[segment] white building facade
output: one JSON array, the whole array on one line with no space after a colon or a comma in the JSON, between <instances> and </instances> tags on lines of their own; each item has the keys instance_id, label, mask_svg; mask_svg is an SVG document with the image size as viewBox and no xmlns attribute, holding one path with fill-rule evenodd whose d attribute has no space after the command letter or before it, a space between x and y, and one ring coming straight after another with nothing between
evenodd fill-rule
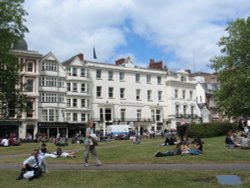
<instances>
[{"instance_id":1,"label":"white building facade","mask_svg":"<svg viewBox=\"0 0 250 188\"><path fill-rule=\"evenodd\" d=\"M168 105L168 111L167 116L168 122L167 122L169 130L170 129L176 129L176 126L184 124L193 122L197 122L198 120L197 110L198 110L196 103L196 84L195 80L191 79L188 72L183 70L174 73L170 71L166 81L167 98L166 102Z\"/></svg>"},{"instance_id":2,"label":"white building facade","mask_svg":"<svg viewBox=\"0 0 250 188\"><path fill-rule=\"evenodd\" d=\"M66 72L64 68L59 61L52 52L50 52L43 57L39 63L39 107L38 111L39 117L38 128L38 132L42 134L46 135L47 138L55 137L59 133L63 134L68 135L68 126L65 120L65 110L66 104L65 106L66 87L65 89Z\"/></svg>"},{"instance_id":3,"label":"white building facade","mask_svg":"<svg viewBox=\"0 0 250 188\"><path fill-rule=\"evenodd\" d=\"M86 62L89 70L91 82L92 110L92 117L96 124L96 128L105 131L106 126L112 124L128 124L137 129L140 134L145 130L153 129L154 130L161 130L165 128L167 110L165 82L167 74L167 70L154 70L139 68L134 65L132 61L124 61L124 63L119 65L106 64L93 62Z\"/></svg>"},{"instance_id":4,"label":"white building facade","mask_svg":"<svg viewBox=\"0 0 250 188\"><path fill-rule=\"evenodd\" d=\"M84 58L83 54L79 54L62 63L66 70L66 88L67 92L66 96L65 121L68 122L68 132L67 136L72 137L77 133L84 134L87 122L90 118L91 108L91 97L90 90L91 84L89 76L89 72L88 68L83 60Z\"/></svg>"},{"instance_id":5,"label":"white building facade","mask_svg":"<svg viewBox=\"0 0 250 188\"><path fill-rule=\"evenodd\" d=\"M83 54L76 55L62 63L51 52L44 56L34 52L29 52L27 49L22 52L22 58L19 58L19 63L24 64L21 71L22 77L22 81L27 87L26 93L30 98L30 105L33 113L23 113L19 120L19 138L25 138L28 132L35 136L38 132L46 134L47 138L54 137L59 133L68 137L72 137L77 133L84 134L87 122L90 118L94 121L96 130L100 130L105 135L107 126L113 124L127 124L138 130L139 135L146 131L162 131L165 129L176 129L176 126L185 123L198 122L196 99L196 82L190 78L190 74L186 71L171 72L164 66L162 61L156 63L151 59L148 68L140 68L133 63L130 58L124 58L117 60L114 64L110 64L85 60Z\"/></svg>"}]
</instances>

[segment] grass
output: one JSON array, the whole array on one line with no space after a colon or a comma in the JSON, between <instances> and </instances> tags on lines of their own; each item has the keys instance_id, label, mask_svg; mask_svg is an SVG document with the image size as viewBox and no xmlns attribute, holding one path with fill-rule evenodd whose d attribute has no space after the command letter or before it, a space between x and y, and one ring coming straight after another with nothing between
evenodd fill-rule
<instances>
[{"instance_id":1,"label":"grass","mask_svg":"<svg viewBox=\"0 0 250 188\"><path fill-rule=\"evenodd\" d=\"M148 139L144 139L143 144L133 145L131 141L127 140L123 141L119 141L105 142L99 143L97 150L98 155L104 164L121 163L127 163L154 164L171 163L169 164L178 163L187 163L191 164L196 163L246 163L250 162L250 154L249 150L239 149L241 148L231 149L227 149L224 144L224 137L216 137L214 138L210 138L204 139L204 154L197 156L180 156L157 158L154 157L154 153L157 151L164 151L173 149L176 146L159 146L159 144L163 142L164 138ZM28 156L34 148L37 148L41 145L38 143L27 143L20 146L14 147L7 147L9 148L0 147L0 151L1 155L7 155L22 154ZM47 159L48 163L69 163L78 164L82 163L83 158L83 154L84 144L68 144L70 145L62 148L65 150L72 150L79 151L76 159ZM19 157L10 157L4 158L0 157L0 163L21 163L26 156L21 156ZM47 147L49 151L55 151L56 146L48 142Z\"/></svg>"},{"instance_id":2,"label":"grass","mask_svg":"<svg viewBox=\"0 0 250 188\"><path fill-rule=\"evenodd\" d=\"M52 188L72 187L76 188L81 187L95 188L104 187L110 188L117 187L121 188L158 187L156 188L167 187L181 188L190 187L194 188L207 187L228 187L219 185L216 179L216 175L223 174L236 174L240 176L244 184L238 187L250 187L250 177L249 172L245 171L170 171L83 171L85 170L72 171L68 170L62 171L55 170L43 175L41 179L30 182L25 180L19 181L14 180L18 174L19 169L15 170L0 170L0 188L11 187L41 187ZM217 137L204 139L204 154L197 156L180 156L155 158L153 154L157 151L166 151L174 148L174 146L158 146L163 142L164 138L148 139L144 139L143 144L133 145L130 140L106 142L99 143L97 150L98 155L104 164L115 164L119 163L132 164L167 164L187 163L191 164L200 163L250 163L250 154L249 150L244 150L239 148L233 149L227 149L224 144L224 137ZM37 148L41 145L38 143L27 143L17 147L7 147L9 148L0 147L0 155L10 155L9 157L0 157L0 163L21 163L31 152L35 148ZM72 144L62 148L65 150L78 150L77 158L73 159L67 158L47 159L48 164L62 163L67 164L82 164L84 144ZM57 147L48 142L47 147L49 151L54 151ZM11 156L15 154L23 154L18 157ZM92 156L90 162L93 163Z\"/></svg>"},{"instance_id":3,"label":"grass","mask_svg":"<svg viewBox=\"0 0 250 188\"><path fill-rule=\"evenodd\" d=\"M236 174L240 176L242 181L245 182L240 186L236 186L242 188L248 188L250 184L250 179L249 172L245 172L238 171L234 172L230 171L207 171L199 172L189 171L191 172L183 171L184 172L178 171L132 171L105 171L107 172L99 171L53 171L47 174L44 174L39 180L34 180L30 182L26 180L16 181L15 178L17 176L17 172L9 170L10 171L5 170L0 172L0 176L1 188L17 188L21 187L26 188L30 188L34 187L38 188L42 187L49 188L63 188L61 187L70 188L97 188L101 187L114 188L128 188L150 188L154 187L161 188L191 188L200 188L204 187L208 188L231 187L233 186L222 186L217 183L216 175L221 174Z\"/></svg>"}]
</instances>

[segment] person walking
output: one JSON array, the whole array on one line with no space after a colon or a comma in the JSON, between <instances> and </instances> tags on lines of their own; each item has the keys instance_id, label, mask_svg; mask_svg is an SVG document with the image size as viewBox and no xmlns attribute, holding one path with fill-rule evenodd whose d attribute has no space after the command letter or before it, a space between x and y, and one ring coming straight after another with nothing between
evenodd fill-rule
<instances>
[{"instance_id":1,"label":"person walking","mask_svg":"<svg viewBox=\"0 0 250 188\"><path fill-rule=\"evenodd\" d=\"M97 145L97 138L95 134L94 135L93 125L93 121L91 120L89 120L87 124L86 132L85 137L85 143L84 160L84 166L87 167L89 166L88 161L89 157L89 153L91 153L95 161L97 167L102 165L101 161L97 158L97 154L95 146Z\"/></svg>"}]
</instances>

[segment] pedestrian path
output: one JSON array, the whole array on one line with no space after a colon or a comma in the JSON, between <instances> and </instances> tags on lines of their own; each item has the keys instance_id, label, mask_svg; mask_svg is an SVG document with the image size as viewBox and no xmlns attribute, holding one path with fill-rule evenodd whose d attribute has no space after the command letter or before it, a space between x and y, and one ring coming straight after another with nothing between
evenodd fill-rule
<instances>
[{"instance_id":1,"label":"pedestrian path","mask_svg":"<svg viewBox=\"0 0 250 188\"><path fill-rule=\"evenodd\" d=\"M250 164L243 164L239 163L241 164L105 164L101 166L90 165L89 167L85 167L84 168L82 164L48 164L49 171L50 170L85 170L83 171L94 170L115 171L128 171L135 170L133 171L139 170L137 171L147 170L158 171L156 170L179 171L189 171L216 170L241 170L243 171L250 170ZM0 169L11 170L18 169L20 168L20 164L1 163L3 164L0 164Z\"/></svg>"}]
</instances>

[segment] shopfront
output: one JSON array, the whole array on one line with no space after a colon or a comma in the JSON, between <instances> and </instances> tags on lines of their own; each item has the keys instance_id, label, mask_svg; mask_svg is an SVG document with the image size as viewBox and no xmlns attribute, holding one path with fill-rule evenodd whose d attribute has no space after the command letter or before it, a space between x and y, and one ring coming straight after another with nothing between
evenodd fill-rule
<instances>
[{"instance_id":1,"label":"shopfront","mask_svg":"<svg viewBox=\"0 0 250 188\"><path fill-rule=\"evenodd\" d=\"M84 136L85 134L86 127L86 123L76 123L58 122L39 122L38 125L38 133L45 136L46 134L46 138L49 139L53 137L55 138L60 135L60 136L64 136L67 138L71 138L75 136L76 134L80 134Z\"/></svg>"},{"instance_id":2,"label":"shopfront","mask_svg":"<svg viewBox=\"0 0 250 188\"><path fill-rule=\"evenodd\" d=\"M85 136L86 124L87 123L69 123L68 126L68 137L71 138L75 136L77 134L81 134L79 135Z\"/></svg>"},{"instance_id":3,"label":"shopfront","mask_svg":"<svg viewBox=\"0 0 250 188\"><path fill-rule=\"evenodd\" d=\"M0 138L7 137L9 138L12 137L18 138L19 136L18 132L19 133L18 129L19 131L19 126L20 124L18 120L3 120L5 121L0 121Z\"/></svg>"},{"instance_id":4,"label":"shopfront","mask_svg":"<svg viewBox=\"0 0 250 188\"><path fill-rule=\"evenodd\" d=\"M46 136L47 139L49 139L53 137L56 138L57 136L58 135L68 137L68 123L62 122L39 122L38 125L38 133L44 136Z\"/></svg>"}]
</instances>

